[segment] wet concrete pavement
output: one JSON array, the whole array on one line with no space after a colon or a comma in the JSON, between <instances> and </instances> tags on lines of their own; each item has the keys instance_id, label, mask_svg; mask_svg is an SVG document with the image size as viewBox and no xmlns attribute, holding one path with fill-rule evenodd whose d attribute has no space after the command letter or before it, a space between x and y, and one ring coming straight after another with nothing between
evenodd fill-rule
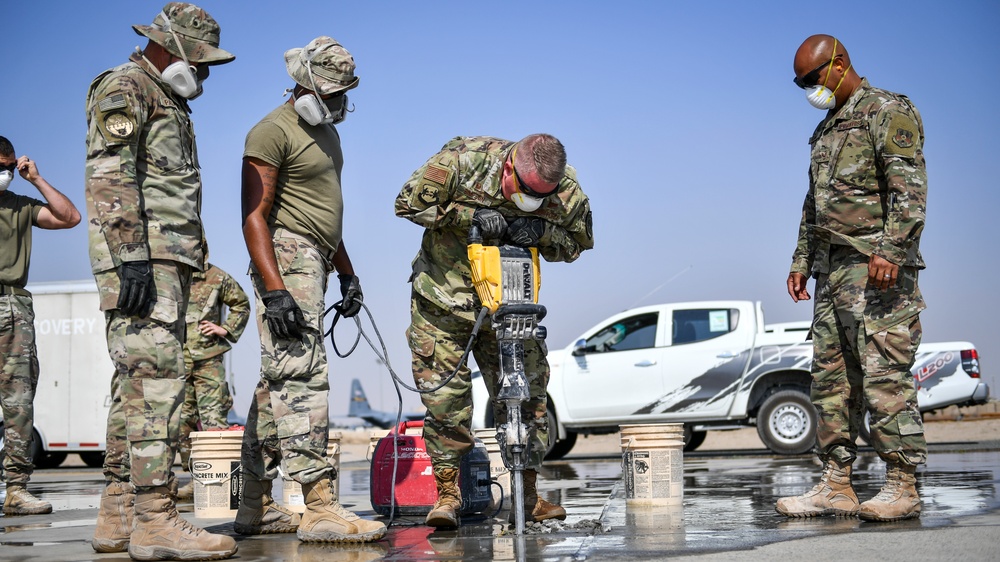
<instances>
[{"instance_id":1,"label":"wet concrete pavement","mask_svg":"<svg viewBox=\"0 0 1000 562\"><path fill-rule=\"evenodd\" d=\"M233 533L231 520L193 518L191 503L179 505L184 516L211 530L236 536L239 544L238 560L342 561L465 560L654 560L680 556L718 560L846 560L862 557L884 560L996 560L1000 530L1000 442L933 445L928 465L918 471L918 485L924 505L921 519L894 523L873 523L852 519L787 520L773 511L776 498L800 493L813 485L820 469L811 457L780 457L761 451L716 451L684 455L684 506L634 509L626 506L621 478L621 459L615 456L573 457L546 464L539 484L543 495L567 508L568 520L533 528L522 539L501 533L503 526L492 519L466 520L458 530L436 531L422 525L421 518L396 518L383 541L366 545L303 545L292 535L241 537ZM55 506L52 515L0 518L0 560L74 561L79 560L128 560L127 554L98 555L89 547L104 479L98 469L66 467L36 472L29 489ZM361 454L341 459L341 494L344 505L368 518L375 517L368 498L369 464ZM859 497L868 498L879 492L885 468L870 449L863 449L855 470L854 483Z\"/></svg>"}]
</instances>

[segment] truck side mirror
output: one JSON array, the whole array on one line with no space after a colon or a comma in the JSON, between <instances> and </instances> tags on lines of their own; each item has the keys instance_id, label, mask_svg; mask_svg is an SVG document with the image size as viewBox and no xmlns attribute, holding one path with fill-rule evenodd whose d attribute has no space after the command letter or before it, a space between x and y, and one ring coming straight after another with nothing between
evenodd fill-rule
<instances>
[{"instance_id":1,"label":"truck side mirror","mask_svg":"<svg viewBox=\"0 0 1000 562\"><path fill-rule=\"evenodd\" d=\"M571 354L574 356L581 356L585 355L587 349L586 346L586 339L581 339L575 342L574 347Z\"/></svg>"}]
</instances>

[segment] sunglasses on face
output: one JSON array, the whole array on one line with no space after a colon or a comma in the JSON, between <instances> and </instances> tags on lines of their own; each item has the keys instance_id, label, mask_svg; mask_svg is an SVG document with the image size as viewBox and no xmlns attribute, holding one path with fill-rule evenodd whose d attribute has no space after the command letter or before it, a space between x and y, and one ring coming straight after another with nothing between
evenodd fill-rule
<instances>
[{"instance_id":1,"label":"sunglasses on face","mask_svg":"<svg viewBox=\"0 0 1000 562\"><path fill-rule=\"evenodd\" d=\"M793 81L798 88L805 89L814 86L818 83L820 72L842 55L838 55L829 61L825 62L816 68L801 77L793 77Z\"/></svg>"},{"instance_id":2,"label":"sunglasses on face","mask_svg":"<svg viewBox=\"0 0 1000 562\"><path fill-rule=\"evenodd\" d=\"M17 165L16 161L9 164L3 165L5 164L0 164L0 170L4 170L12 172L16 171Z\"/></svg>"},{"instance_id":3,"label":"sunglasses on face","mask_svg":"<svg viewBox=\"0 0 1000 562\"><path fill-rule=\"evenodd\" d=\"M516 168L513 168L513 175L516 189L521 192L529 196L539 199L545 198L548 194L541 194L532 189L521 179L516 170Z\"/></svg>"}]
</instances>

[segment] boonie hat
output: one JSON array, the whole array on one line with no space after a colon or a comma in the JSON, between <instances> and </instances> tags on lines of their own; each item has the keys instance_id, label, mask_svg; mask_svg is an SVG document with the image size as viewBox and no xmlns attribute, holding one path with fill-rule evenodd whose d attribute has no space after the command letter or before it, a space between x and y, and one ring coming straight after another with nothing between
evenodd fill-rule
<instances>
[{"instance_id":1,"label":"boonie hat","mask_svg":"<svg viewBox=\"0 0 1000 562\"><path fill-rule=\"evenodd\" d=\"M163 7L162 12L155 17L151 25L132 25L137 34L145 36L163 47L174 56L187 59L190 63L200 63L210 65L217 65L230 62L236 59L234 55L219 48L220 38L220 26L206 11L192 4L181 2L172 2ZM183 52L178 47L174 35L180 40ZM167 20L163 20L166 13Z\"/></svg>"},{"instance_id":2,"label":"boonie hat","mask_svg":"<svg viewBox=\"0 0 1000 562\"><path fill-rule=\"evenodd\" d=\"M326 95L355 88L360 80L354 73L356 67L352 55L332 37L321 36L312 40L303 48L296 48L286 51L284 55L288 74L299 85L310 90L318 90L318 95ZM312 71L312 81L309 74L310 67Z\"/></svg>"}]
</instances>

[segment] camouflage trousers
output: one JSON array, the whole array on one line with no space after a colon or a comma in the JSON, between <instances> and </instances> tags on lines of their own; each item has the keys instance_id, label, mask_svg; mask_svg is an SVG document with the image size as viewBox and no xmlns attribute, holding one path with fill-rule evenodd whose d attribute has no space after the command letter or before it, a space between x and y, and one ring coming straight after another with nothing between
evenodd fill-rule
<instances>
[{"instance_id":1,"label":"camouflage trousers","mask_svg":"<svg viewBox=\"0 0 1000 562\"><path fill-rule=\"evenodd\" d=\"M910 268L901 268L897 286L884 292L868 285L868 257L841 246L832 252L830 274L820 274L817 280L812 330L814 350L811 397L819 416L817 431L818 452L824 460L833 458L841 462L853 462L857 454L856 439L866 412L870 415L871 443L881 458L887 462L915 465L926 462L926 447L921 416L917 406L917 393L911 370L922 335L918 308L911 305L915 297L922 304L916 284L917 272ZM886 328L871 333L873 319Z\"/></svg>"},{"instance_id":2,"label":"camouflage trousers","mask_svg":"<svg viewBox=\"0 0 1000 562\"><path fill-rule=\"evenodd\" d=\"M414 292L411 298L411 324L406 333L411 351L413 376L418 388L425 389L437 386L457 368L475 324L436 305ZM474 439L470 429L473 409L471 370L464 364L447 385L432 393L420 395L426 410L423 433L426 447L434 467L459 468L460 458L473 447ZM549 370L544 341L524 341L524 362L531 398L522 404L521 419L528 424L530 446L527 466L538 469L546 452L549 428L546 411ZM499 389L500 359L498 342L486 319L480 330L472 351L489 393L497 427L507 421L506 405L493 400Z\"/></svg>"},{"instance_id":3,"label":"camouflage trousers","mask_svg":"<svg viewBox=\"0 0 1000 562\"><path fill-rule=\"evenodd\" d=\"M256 298L256 316L261 345L261 379L257 386L248 416L242 447L242 468L258 479L274 479L278 465L283 462L288 475L299 483L306 484L316 481L328 474L336 479L336 474L326 459L329 422L328 404L329 390L328 366L323 334L323 315L332 255L325 253L313 240L279 227L272 236L278 266L284 285L302 311L307 325L301 340L281 339L273 337L263 316L265 308L260 296L267 291L261 276L252 266L250 272Z\"/></svg>"},{"instance_id":4,"label":"camouflage trousers","mask_svg":"<svg viewBox=\"0 0 1000 562\"><path fill-rule=\"evenodd\" d=\"M112 306L116 302L119 289L117 273L111 270L95 274L105 314L109 355L116 369L111 382L112 405L109 412L104 471L107 481L131 481L138 489L166 485L171 477L180 430L180 411L185 392L185 371L183 357L183 345L186 331L185 311L190 283L190 269L187 265L169 261L155 260L151 262L157 295L155 307L148 318L128 317Z\"/></svg>"},{"instance_id":5,"label":"camouflage trousers","mask_svg":"<svg viewBox=\"0 0 1000 562\"><path fill-rule=\"evenodd\" d=\"M228 414L233 405L233 401L225 374L222 354L199 361L192 361L185 355L185 370L187 377L184 401L181 408L180 434L178 447L184 469L188 469L191 447L190 433L200 428L205 431L224 430L229 427Z\"/></svg>"},{"instance_id":6,"label":"camouflage trousers","mask_svg":"<svg viewBox=\"0 0 1000 562\"><path fill-rule=\"evenodd\" d=\"M24 295L1 295L0 300L0 378L0 401L2 405L4 448L3 467L7 484L27 484L33 469L30 453L33 435L34 414L33 403L39 376L39 368L36 349L32 297Z\"/></svg>"}]
</instances>

